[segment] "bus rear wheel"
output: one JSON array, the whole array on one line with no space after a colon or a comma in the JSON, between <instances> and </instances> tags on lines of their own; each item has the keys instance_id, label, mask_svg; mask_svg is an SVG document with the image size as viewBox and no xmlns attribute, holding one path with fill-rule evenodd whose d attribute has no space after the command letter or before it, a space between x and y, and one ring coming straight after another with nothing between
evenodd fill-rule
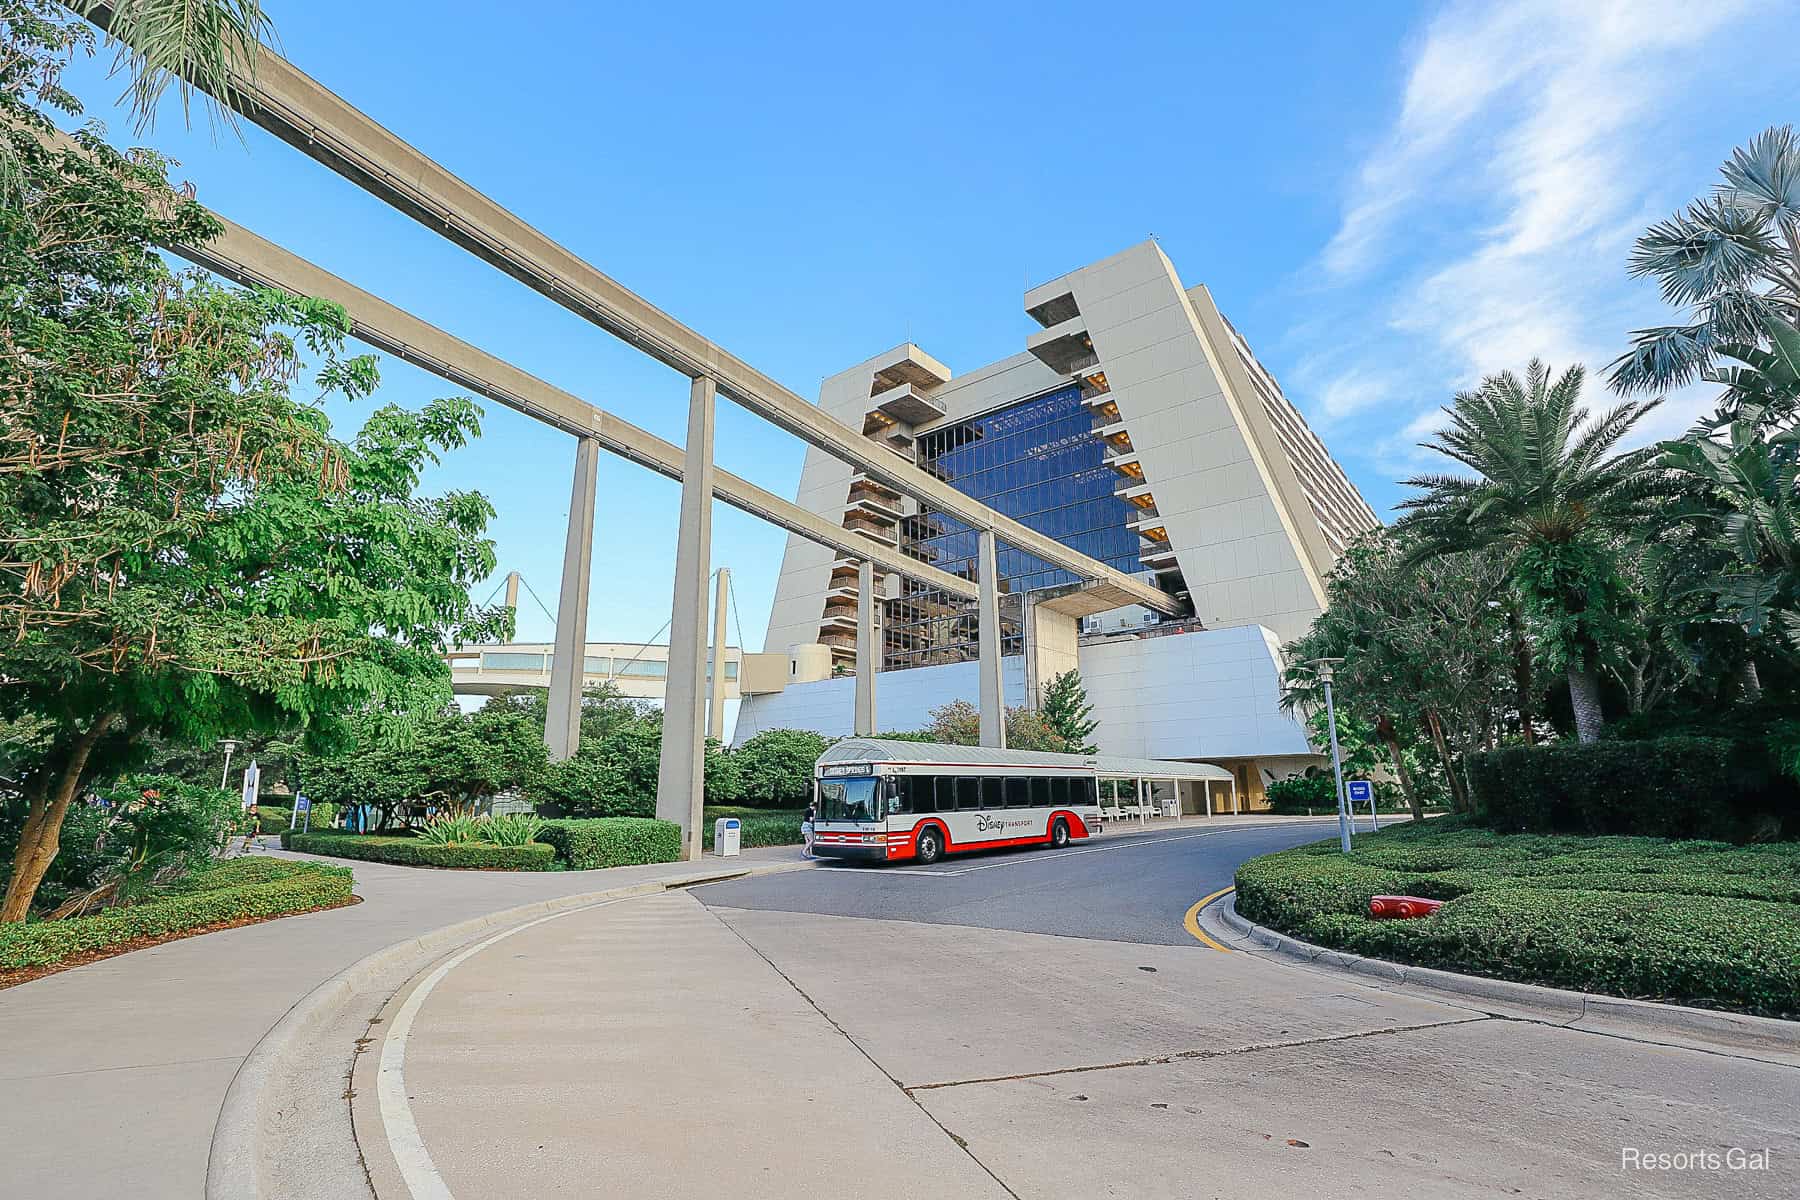
<instances>
[{"instance_id":1,"label":"bus rear wheel","mask_svg":"<svg viewBox=\"0 0 1800 1200\"><path fill-rule=\"evenodd\" d=\"M1059 818L1054 821L1051 832L1051 843L1054 848L1064 848L1070 843L1070 832L1067 823L1063 819Z\"/></svg>"},{"instance_id":2,"label":"bus rear wheel","mask_svg":"<svg viewBox=\"0 0 1800 1200\"><path fill-rule=\"evenodd\" d=\"M942 841L935 826L927 826L918 833L915 844L916 859L919 863L927 865L934 863L942 856Z\"/></svg>"}]
</instances>

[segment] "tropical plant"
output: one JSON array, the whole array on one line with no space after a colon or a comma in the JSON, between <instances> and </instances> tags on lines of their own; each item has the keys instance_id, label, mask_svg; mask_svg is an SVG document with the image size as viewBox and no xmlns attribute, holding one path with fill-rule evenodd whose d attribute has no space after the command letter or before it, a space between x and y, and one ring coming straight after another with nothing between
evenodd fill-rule
<instances>
[{"instance_id":1,"label":"tropical plant","mask_svg":"<svg viewBox=\"0 0 1800 1200\"><path fill-rule=\"evenodd\" d=\"M1537 630L1540 654L1567 677L1579 739L1595 741L1604 723L1597 678L1602 648L1612 637L1621 594L1613 547L1646 519L1654 497L1653 448L1613 454L1619 442L1659 401L1625 401L1592 420L1579 400L1585 372L1575 365L1552 382L1548 368L1534 359L1523 380L1509 371L1486 377L1477 390L1457 394L1447 411L1451 423L1423 445L1472 469L1474 475L1431 474L1407 481L1421 492L1400 505L1409 512L1400 524L1423 558L1454 551L1496 548L1504 553L1515 588Z\"/></svg>"},{"instance_id":2,"label":"tropical plant","mask_svg":"<svg viewBox=\"0 0 1800 1200\"><path fill-rule=\"evenodd\" d=\"M185 120L191 121L191 103L197 89L211 116L231 122L233 115L210 98L227 94L234 76L254 79L262 41L270 35L272 27L258 0L69 0L68 7L101 25L118 48L116 68L130 75L129 99L140 133L152 125L157 104L172 84L176 88Z\"/></svg>"},{"instance_id":3,"label":"tropical plant","mask_svg":"<svg viewBox=\"0 0 1800 1200\"><path fill-rule=\"evenodd\" d=\"M423 842L434 845L448 845L472 843L491 840L485 836L486 821L471 815L462 813L444 813L430 819L418 832L417 837Z\"/></svg>"},{"instance_id":4,"label":"tropical plant","mask_svg":"<svg viewBox=\"0 0 1800 1200\"><path fill-rule=\"evenodd\" d=\"M536 841L545 823L537 816L526 813L508 813L494 816L481 823L481 835L483 839L497 846L521 846Z\"/></svg>"},{"instance_id":5,"label":"tropical plant","mask_svg":"<svg viewBox=\"0 0 1800 1200\"><path fill-rule=\"evenodd\" d=\"M1666 302L1689 311L1687 323L1637 330L1631 335L1632 349L1610 365L1610 381L1621 393L1646 392L1680 385L1698 378L1729 345L1759 342L1769 317L1800 325L1800 139L1791 125L1767 128L1746 146L1734 150L1713 193L1647 230L1637 241L1629 262L1632 275L1657 279Z\"/></svg>"},{"instance_id":6,"label":"tropical plant","mask_svg":"<svg viewBox=\"0 0 1800 1200\"><path fill-rule=\"evenodd\" d=\"M1092 717L1093 708L1088 699L1079 671L1072 669L1052 677L1044 692L1041 711L1044 722L1071 753L1094 754L1098 748L1091 740L1100 723Z\"/></svg>"}]
</instances>

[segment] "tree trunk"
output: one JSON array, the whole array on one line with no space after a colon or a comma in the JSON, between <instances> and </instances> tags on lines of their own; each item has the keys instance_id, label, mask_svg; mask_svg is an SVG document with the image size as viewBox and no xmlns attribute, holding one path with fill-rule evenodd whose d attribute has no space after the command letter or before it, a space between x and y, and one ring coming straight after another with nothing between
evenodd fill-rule
<instances>
[{"instance_id":1,"label":"tree trunk","mask_svg":"<svg viewBox=\"0 0 1800 1200\"><path fill-rule=\"evenodd\" d=\"M1753 658L1746 658L1741 665L1739 674L1741 687L1747 702L1751 704L1759 703L1763 697L1758 668Z\"/></svg>"},{"instance_id":2,"label":"tree trunk","mask_svg":"<svg viewBox=\"0 0 1800 1200\"><path fill-rule=\"evenodd\" d=\"M1588 744L1597 741L1605 723L1600 703L1598 678L1593 670L1572 664L1567 671L1567 676L1578 739L1579 743Z\"/></svg>"},{"instance_id":3,"label":"tree trunk","mask_svg":"<svg viewBox=\"0 0 1800 1200\"><path fill-rule=\"evenodd\" d=\"M60 831L70 803L77 793L92 749L113 722L117 714L104 713L73 742L52 785L50 778L55 768L47 766L32 796L13 864L13 869L0 910L0 924L23 922L46 872L59 851Z\"/></svg>"},{"instance_id":4,"label":"tree trunk","mask_svg":"<svg viewBox=\"0 0 1800 1200\"><path fill-rule=\"evenodd\" d=\"M1407 768L1394 724L1386 715L1378 717L1376 728L1378 738L1386 745L1415 821L1424 820L1423 806L1417 794L1410 772Z\"/></svg>"},{"instance_id":5,"label":"tree trunk","mask_svg":"<svg viewBox=\"0 0 1800 1200\"><path fill-rule=\"evenodd\" d=\"M1459 813L1468 813L1470 809L1469 799L1450 753L1436 710L1427 709L1425 713L1427 725L1446 774L1446 781L1451 793L1452 807Z\"/></svg>"},{"instance_id":6,"label":"tree trunk","mask_svg":"<svg viewBox=\"0 0 1800 1200\"><path fill-rule=\"evenodd\" d=\"M1510 599L1507 603L1507 616L1513 654L1513 672L1516 690L1516 703L1523 740L1528 745L1535 745L1537 740L1533 726L1532 700L1534 687L1532 659L1517 602Z\"/></svg>"}]
</instances>

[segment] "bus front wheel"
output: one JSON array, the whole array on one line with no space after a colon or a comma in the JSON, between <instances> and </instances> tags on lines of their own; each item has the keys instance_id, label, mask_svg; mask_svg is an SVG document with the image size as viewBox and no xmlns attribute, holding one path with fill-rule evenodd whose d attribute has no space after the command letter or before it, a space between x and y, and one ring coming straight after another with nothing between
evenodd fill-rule
<instances>
[{"instance_id":1,"label":"bus front wheel","mask_svg":"<svg viewBox=\"0 0 1800 1200\"><path fill-rule=\"evenodd\" d=\"M1070 833L1067 823L1059 817L1053 824L1051 835L1051 842L1052 846L1059 849L1068 846L1070 839Z\"/></svg>"},{"instance_id":2,"label":"bus front wheel","mask_svg":"<svg viewBox=\"0 0 1800 1200\"><path fill-rule=\"evenodd\" d=\"M942 854L942 843L938 832L934 826L927 826L918 833L915 845L916 858L919 863L928 865L937 861Z\"/></svg>"}]
</instances>

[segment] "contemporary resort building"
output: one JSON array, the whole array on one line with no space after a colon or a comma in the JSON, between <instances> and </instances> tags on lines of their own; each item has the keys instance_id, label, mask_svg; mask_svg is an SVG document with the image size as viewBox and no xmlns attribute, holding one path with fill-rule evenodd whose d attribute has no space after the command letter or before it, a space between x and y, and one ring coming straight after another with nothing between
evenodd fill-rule
<instances>
[{"instance_id":1,"label":"contemporary resort building","mask_svg":"<svg viewBox=\"0 0 1800 1200\"><path fill-rule=\"evenodd\" d=\"M1013 546L999 549L1003 675L1007 704L1033 704L1052 675L1079 665L1100 726L1096 736L1103 753L1215 762L1234 771L1247 798L1314 755L1302 730L1278 705L1279 645L1302 634L1324 603L1323 580L1346 543L1379 521L1202 286L1184 287L1160 247L1149 241L1027 291L1023 308L1034 325L1020 352L959 376L916 345L905 344L825 380L818 404L880 446L1027 526L1178 597L1190 615L1175 619L1140 608L1094 614L1069 574ZM763 648L789 654L786 686L743 699L737 738L776 726L804 727L835 735L852 732L858 566L815 542L790 536ZM879 729L918 729L936 705L977 694L975 605L892 574L875 575L880 623ZM817 448L808 450L796 500L865 537L961 577L976 575L978 531L898 493Z\"/></svg>"}]
</instances>

